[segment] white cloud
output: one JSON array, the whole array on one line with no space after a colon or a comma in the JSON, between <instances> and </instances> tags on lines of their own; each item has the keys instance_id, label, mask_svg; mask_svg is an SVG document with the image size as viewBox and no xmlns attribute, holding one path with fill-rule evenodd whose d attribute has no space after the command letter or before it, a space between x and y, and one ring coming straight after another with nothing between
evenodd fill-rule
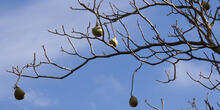
<instances>
[{"instance_id":1,"label":"white cloud","mask_svg":"<svg viewBox=\"0 0 220 110\"><path fill-rule=\"evenodd\" d=\"M204 74L208 74L210 71L209 65L208 67L207 64L203 63L200 62L198 65L198 62L179 62L176 66L177 72L176 77L176 81L175 79L174 84L178 86L179 87L188 87L193 85L196 83L193 83L193 82L187 74L186 72L191 73L189 74L193 76L193 78L198 79L198 75L199 75L201 71ZM173 73L173 66L171 65L168 70L169 70L170 73Z\"/></svg>"},{"instance_id":2,"label":"white cloud","mask_svg":"<svg viewBox=\"0 0 220 110\"><path fill-rule=\"evenodd\" d=\"M13 86L15 82L12 81L12 77L11 77L8 75L4 74L0 74L0 100L3 100L10 97L11 93L12 90L13 92Z\"/></svg>"},{"instance_id":3,"label":"white cloud","mask_svg":"<svg viewBox=\"0 0 220 110\"><path fill-rule=\"evenodd\" d=\"M95 17L94 15L88 13L88 11L73 11L68 7L73 6L78 7L77 1L69 0L65 1L61 0L43 0L25 5L21 8L11 11L8 13L1 16L0 21L0 29L1 27L0 34L0 42L1 46L0 49L1 53L0 58L0 67L11 67L13 63L14 65L19 64L26 63L32 61L33 53L36 52L41 59L43 55L41 45L46 45L48 52L51 55L57 56L60 55L60 47L61 45L65 47L70 48L69 44L67 42L66 38L55 35L47 32L48 29L53 30L55 29L62 30L61 27L63 24L66 28L66 32L70 32L73 27L77 31L81 30L85 30L89 22L92 22L92 25L94 25ZM77 41L75 45L81 48L77 50L81 50L87 46L84 42ZM103 8L104 10L108 10L108 8ZM118 6L124 7L122 4Z\"/></svg>"},{"instance_id":4,"label":"white cloud","mask_svg":"<svg viewBox=\"0 0 220 110\"><path fill-rule=\"evenodd\" d=\"M93 91L94 94L98 94L98 95L102 96L103 99L108 100L106 99L110 99L113 97L110 97L112 96L124 93L125 89L126 89L122 82L120 82L120 80L116 78L111 75L98 75L100 76L96 76L94 79L94 82L97 88L95 91ZM107 95L105 94L110 92L108 91L111 91L111 96L109 95Z\"/></svg>"},{"instance_id":5,"label":"white cloud","mask_svg":"<svg viewBox=\"0 0 220 110\"><path fill-rule=\"evenodd\" d=\"M41 45L45 44L48 51L49 55L54 56L58 56L60 53L60 46L62 45L67 46L66 39L65 39L47 32L48 29L52 29L56 28L60 29L61 25L64 24L69 30L72 27L77 26L77 30L84 28L83 26L88 23L87 21L92 18L86 17L89 15L85 13L80 14L81 18L78 17L68 8L75 2L71 0L67 1L59 0L42 0L34 3L33 4L25 5L21 8L11 11L8 13L1 16L0 21L0 45L1 43L0 50L1 51L0 58L0 100L6 98L11 95L11 92L16 79L13 75L5 72L6 69L10 69L12 65L13 66L19 65L23 65L32 61L33 59L33 53L36 52L38 56L38 58L42 58L43 55ZM50 103L47 99L37 99L34 103L42 106L46 106ZM84 47L84 43L78 42L77 43L81 49ZM31 98L37 98L36 94L31 92ZM45 103L41 103L41 100Z\"/></svg>"},{"instance_id":6,"label":"white cloud","mask_svg":"<svg viewBox=\"0 0 220 110\"><path fill-rule=\"evenodd\" d=\"M55 100L45 96L45 94L39 91L29 90L31 91L27 91L25 98L24 102L25 101L36 106L42 107L46 107L51 106L57 103L57 100Z\"/></svg>"},{"instance_id":7,"label":"white cloud","mask_svg":"<svg viewBox=\"0 0 220 110\"><path fill-rule=\"evenodd\" d=\"M102 86L106 86L111 87L115 89L123 89L123 86L119 80L114 77L110 75L101 75L97 77L96 76L95 82L96 84Z\"/></svg>"},{"instance_id":8,"label":"white cloud","mask_svg":"<svg viewBox=\"0 0 220 110\"><path fill-rule=\"evenodd\" d=\"M11 95L11 89L16 80L16 77L10 74L5 72L6 69L10 69L12 67L10 66L23 65L33 60L33 53L36 51L38 58L42 59L43 55L41 45L45 45L49 54L47 55L58 57L60 52L59 51L61 45L65 46L69 45L66 39L56 35L47 32L48 28L52 30L56 28L56 29L61 30L61 25L65 26L68 32L72 30L70 29L74 26L77 31L85 29L89 22L95 21L95 16L89 15L88 12L78 12L76 13L68 8L73 5L76 6L76 1L70 0L65 1L61 0L42 0L33 3L33 4L29 3L29 4L12 11L10 11L6 14L3 14L0 19L0 45L1 43L0 52L1 50L0 59L0 75L7 74L0 78L0 88L1 98L6 96ZM110 78L107 83L112 83L113 87L120 88L121 86L119 82L113 78ZM46 99L36 99L39 100L44 100L44 104L40 103L42 101L33 102L39 105L44 106L51 102ZM75 45L81 49L85 47L85 43L77 41ZM31 93L30 97L36 98L35 93ZM12 78L7 75L13 76ZM31 98L27 100L32 100ZM7 12L7 10L4 11Z\"/></svg>"},{"instance_id":9,"label":"white cloud","mask_svg":"<svg viewBox=\"0 0 220 110\"><path fill-rule=\"evenodd\" d=\"M37 52L41 51L41 45L45 44L49 52L56 55L59 51L61 45L66 45L66 39L52 34L47 32L48 29L52 29L56 28L61 29L62 24L66 26L69 32L72 27L77 26L77 30L82 29L84 25L89 22L85 22L91 19L86 13L80 14L80 18L76 17L72 11L69 8L74 1L52 0L54 1L48 0L44 0L27 6L19 9L8 14L0 18L0 29L1 27L0 34L0 38L1 38L0 42L2 45L0 48L1 53L0 60L0 65L3 65L3 63L11 63L22 62L25 60L30 60L33 56L33 52ZM83 47L82 43L76 43L82 47Z\"/></svg>"}]
</instances>

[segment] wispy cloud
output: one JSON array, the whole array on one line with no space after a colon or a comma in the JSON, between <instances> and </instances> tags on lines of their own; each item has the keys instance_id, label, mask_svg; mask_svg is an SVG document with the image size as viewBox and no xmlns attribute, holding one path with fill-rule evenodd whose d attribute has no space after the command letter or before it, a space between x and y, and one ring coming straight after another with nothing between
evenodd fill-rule
<instances>
[{"instance_id":1,"label":"wispy cloud","mask_svg":"<svg viewBox=\"0 0 220 110\"><path fill-rule=\"evenodd\" d=\"M204 74L206 74L210 72L210 68L206 66L208 65L204 63L199 62L201 63L198 66L198 62L180 62L176 65L177 71L177 77L174 83L176 85L179 87L189 87L195 84L196 83L192 83L192 81L187 74L187 72L191 74L194 78L198 78L198 75L201 71ZM172 73L173 73L173 68L172 64L169 68L169 72Z\"/></svg>"},{"instance_id":2,"label":"wispy cloud","mask_svg":"<svg viewBox=\"0 0 220 110\"><path fill-rule=\"evenodd\" d=\"M5 77L0 77L0 98L4 100L7 99L4 97L11 95L13 90L12 87L16 80L16 77L9 77L14 76L5 72L6 69L10 69L11 66L22 65L28 63L33 60L33 53L36 52L38 56L38 58L42 59L42 50L41 45L45 45L47 49L50 56L54 56L58 57L59 50L61 45L65 47L68 45L67 40L65 39L47 32L48 28L52 30L56 28L61 30L61 25L65 26L67 30L65 31L70 32L73 26L78 31L85 30L88 23L95 20L95 16L91 15L86 12L81 13L79 12L75 13L68 8L72 5L76 6L76 1L50 0L42 0L31 4L26 5L1 16L0 21L0 40L0 52L1 50L0 59L0 75ZM47 93L43 94L35 91L28 91L27 95L25 100L29 103L40 106L48 106L52 103L50 99L43 97ZM100 87L109 86L108 90L111 90L111 88L116 88L121 90L122 86L118 80L111 76L103 76L104 82ZM81 49L85 47L85 43L78 41L74 43ZM106 89L100 89L100 91L104 91ZM3 75L7 73L9 75ZM101 81L102 79L96 79Z\"/></svg>"},{"instance_id":3,"label":"wispy cloud","mask_svg":"<svg viewBox=\"0 0 220 110\"><path fill-rule=\"evenodd\" d=\"M108 99L111 97L108 95L105 94L109 92L109 91L113 91L111 92L112 94L110 95L117 95L122 93L126 90L125 85L121 82L120 81L120 80L115 77L111 75L99 75L101 76L96 76L94 79L94 84L95 84L97 88L94 92L96 94L98 94L102 96L102 98L107 99Z\"/></svg>"},{"instance_id":4,"label":"wispy cloud","mask_svg":"<svg viewBox=\"0 0 220 110\"><path fill-rule=\"evenodd\" d=\"M115 89L123 89L123 86L121 82L116 78L110 75L101 75L95 78L97 79L94 80L96 84L101 86L105 86L108 85L106 86L111 87Z\"/></svg>"},{"instance_id":5,"label":"wispy cloud","mask_svg":"<svg viewBox=\"0 0 220 110\"><path fill-rule=\"evenodd\" d=\"M12 80L13 78L8 75L4 74L0 74L0 100L4 100L9 98L11 94L11 91L13 91L13 86L14 82Z\"/></svg>"},{"instance_id":6,"label":"wispy cloud","mask_svg":"<svg viewBox=\"0 0 220 110\"><path fill-rule=\"evenodd\" d=\"M29 90L31 91L27 91L26 96L25 102L26 100L26 102L31 104L35 106L42 107L46 107L51 106L57 103L57 100L52 99L44 95L46 94L40 91Z\"/></svg>"},{"instance_id":7,"label":"wispy cloud","mask_svg":"<svg viewBox=\"0 0 220 110\"><path fill-rule=\"evenodd\" d=\"M1 53L0 58L0 65L7 63L23 62L25 60L30 60L33 56L33 52L37 52L37 53L41 52L41 45L45 44L49 51L47 51L51 53L56 55L59 51L61 45L66 45L66 40L64 37L63 39L57 36L47 32L48 29L52 29L56 28L61 29L61 24L67 27L68 31L70 31L72 27L77 27L77 30L83 29L83 26L89 22L80 22L80 20L87 21L90 19L86 13L80 15L80 18L76 17L72 11L69 8L74 1L51 0L41 1L27 6L19 9L8 14L0 18L0 29L1 27L0 34L0 38L1 38L0 42L2 45L0 48ZM76 44L79 45L83 43Z\"/></svg>"},{"instance_id":8,"label":"wispy cloud","mask_svg":"<svg viewBox=\"0 0 220 110\"><path fill-rule=\"evenodd\" d=\"M0 58L0 99L4 100L11 94L13 90L13 86L17 78L10 74L5 72L6 69L10 69L12 65L13 66L19 65L23 65L33 60L33 54L35 51L40 59L43 57L41 45L45 44L48 51L49 55L58 56L59 54L61 44L62 45L68 45L65 38L62 38L47 32L48 29L60 28L62 24L70 29L75 26L80 29L82 29L84 25L89 22L80 22L80 20L86 21L90 19L86 13L81 15L82 18L75 17L73 13L69 8L73 3L75 1L51 0L42 0L26 6L26 5L1 16L0 21L0 29L1 27L0 34L0 45L1 43L0 50L1 51ZM38 98L40 94L35 93L37 92L30 91L30 93L27 93L27 101L32 101L36 105L42 106L46 106L53 102L42 97ZM80 42L77 42L77 45L81 45L78 47L83 47L84 44Z\"/></svg>"}]
</instances>

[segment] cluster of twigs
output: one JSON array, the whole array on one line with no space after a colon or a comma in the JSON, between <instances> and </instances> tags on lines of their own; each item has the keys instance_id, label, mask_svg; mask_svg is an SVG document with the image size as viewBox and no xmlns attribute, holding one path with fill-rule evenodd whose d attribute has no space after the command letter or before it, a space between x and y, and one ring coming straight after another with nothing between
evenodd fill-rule
<instances>
[{"instance_id":1,"label":"cluster of twigs","mask_svg":"<svg viewBox=\"0 0 220 110\"><path fill-rule=\"evenodd\" d=\"M163 99L161 97L161 109L158 109L160 108L151 104L146 100L145 99L146 104L152 109L155 110L165 110L165 103ZM192 101L188 101L188 103L189 103L191 107L190 106L189 110L199 110L198 103L197 105L196 100L194 97ZM210 94L207 94L207 97L204 101L205 109L208 110L214 110L214 107L210 104L208 95ZM218 107L220 107L218 103L217 102Z\"/></svg>"},{"instance_id":2,"label":"cluster of twigs","mask_svg":"<svg viewBox=\"0 0 220 110\"><path fill-rule=\"evenodd\" d=\"M89 62L96 59L103 58L108 58L121 55L131 55L135 58L142 64L155 65L161 64L166 62L173 66L173 70L172 75L165 71L167 77L166 81L157 80L162 83L168 83L175 80L177 72L176 64L181 61L190 61L195 60L209 63L211 67L211 73L206 77L202 72L197 75L199 75L199 79L194 78L190 73L187 73L192 80L199 83L207 89L220 91L220 80L214 77L213 74L220 76L220 71L219 67L220 61L218 59L220 52L220 47L216 33L213 32L213 28L220 19L219 16L219 6L215 7L208 9L203 6L203 2L209 3L211 1L195 0L142 0L142 6L138 6L135 0L130 1L130 7L132 11L128 12L123 10L111 3L109 4L112 14L100 13L101 7L104 2L103 0L98 1L96 0L90 1L88 5L78 0L80 8L70 7L72 11L87 11L96 16L97 22L104 31L103 37L94 37L91 33L91 26L89 22L86 32L75 31L73 28L71 33L66 32L64 25L61 31L56 30L47 30L51 33L60 36L66 37L68 42L72 48L73 52L68 51L62 48L60 49L64 53L81 59L82 63L72 68L68 68L53 62L47 54L47 52L44 46L42 46L46 60L36 63L36 54L34 54L34 61L22 67L12 67L12 69L6 72L12 73L21 77L38 78L42 78L63 79L74 73L76 71L81 68ZM142 13L152 7L157 7L170 8L170 12L166 13L169 16L180 16L186 19L191 26L189 27L181 27L178 20L170 27L173 31L165 38L160 33L155 25ZM142 27L139 20L137 23L137 29L140 33L141 36L135 36L141 38L144 43L143 45L133 39L130 32L128 30L128 26L123 21L124 18L129 18L131 15L141 17L141 23L146 23L149 27ZM62 70L68 71L60 76L41 75L37 72L37 68L43 65L51 65ZM87 40L90 52L89 56L80 54L72 41L73 40ZM114 50L110 53L103 52L102 54L96 53L92 41L96 41L100 42L108 48ZM117 39L121 39L121 48L117 48L109 44L109 41L112 36L116 36L117 33ZM36 75L31 75L22 72L27 69L31 67ZM151 38L151 41L144 30L148 30L148 29L152 30L154 34ZM113 27L114 23L119 23L121 27L119 28L124 30L125 34ZM194 36L190 36L186 35L195 30ZM202 82L202 80L207 80L210 84ZM138 54L141 52L146 52L150 54ZM218 0L214 1L219 4ZM165 103L161 100L162 105ZM169 41L165 39L169 37ZM209 105L207 101L206 105Z\"/></svg>"}]
</instances>

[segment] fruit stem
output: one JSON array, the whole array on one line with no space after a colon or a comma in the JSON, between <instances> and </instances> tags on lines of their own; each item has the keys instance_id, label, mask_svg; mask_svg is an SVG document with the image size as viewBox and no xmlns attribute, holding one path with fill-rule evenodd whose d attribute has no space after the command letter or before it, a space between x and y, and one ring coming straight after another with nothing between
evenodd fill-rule
<instances>
[{"instance_id":1,"label":"fruit stem","mask_svg":"<svg viewBox=\"0 0 220 110\"><path fill-rule=\"evenodd\" d=\"M133 92L134 82L134 77L136 72L142 67L143 63L141 63L139 67L135 69L135 70L132 75L132 86L131 90L130 95L133 96Z\"/></svg>"},{"instance_id":2,"label":"fruit stem","mask_svg":"<svg viewBox=\"0 0 220 110\"><path fill-rule=\"evenodd\" d=\"M19 72L19 75L15 84L15 88L14 86L15 89L18 88L18 83L21 77L22 73L23 72Z\"/></svg>"},{"instance_id":3,"label":"fruit stem","mask_svg":"<svg viewBox=\"0 0 220 110\"><path fill-rule=\"evenodd\" d=\"M99 26L98 19L96 19L96 26Z\"/></svg>"}]
</instances>

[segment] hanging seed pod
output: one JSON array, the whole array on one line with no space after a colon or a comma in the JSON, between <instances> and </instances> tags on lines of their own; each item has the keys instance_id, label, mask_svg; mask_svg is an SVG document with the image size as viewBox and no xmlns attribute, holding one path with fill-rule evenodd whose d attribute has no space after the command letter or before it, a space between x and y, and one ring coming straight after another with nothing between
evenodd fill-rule
<instances>
[{"instance_id":1,"label":"hanging seed pod","mask_svg":"<svg viewBox=\"0 0 220 110\"><path fill-rule=\"evenodd\" d=\"M202 4L202 6L206 11L210 9L210 4L208 2L202 1L201 6Z\"/></svg>"},{"instance_id":2,"label":"hanging seed pod","mask_svg":"<svg viewBox=\"0 0 220 110\"><path fill-rule=\"evenodd\" d=\"M25 92L19 87L17 86L13 89L15 89L14 96L17 100L23 100L25 96Z\"/></svg>"},{"instance_id":3,"label":"hanging seed pod","mask_svg":"<svg viewBox=\"0 0 220 110\"><path fill-rule=\"evenodd\" d=\"M113 45L115 48L118 44L118 42L115 36L113 39L109 41L109 44Z\"/></svg>"},{"instance_id":4,"label":"hanging seed pod","mask_svg":"<svg viewBox=\"0 0 220 110\"><path fill-rule=\"evenodd\" d=\"M130 100L129 101L130 106L132 107L136 107L138 105L138 101L136 97L135 96L131 96Z\"/></svg>"},{"instance_id":5,"label":"hanging seed pod","mask_svg":"<svg viewBox=\"0 0 220 110\"><path fill-rule=\"evenodd\" d=\"M92 32L95 37L99 37L103 35L103 31L101 27L97 24L96 25L92 30Z\"/></svg>"}]
</instances>

